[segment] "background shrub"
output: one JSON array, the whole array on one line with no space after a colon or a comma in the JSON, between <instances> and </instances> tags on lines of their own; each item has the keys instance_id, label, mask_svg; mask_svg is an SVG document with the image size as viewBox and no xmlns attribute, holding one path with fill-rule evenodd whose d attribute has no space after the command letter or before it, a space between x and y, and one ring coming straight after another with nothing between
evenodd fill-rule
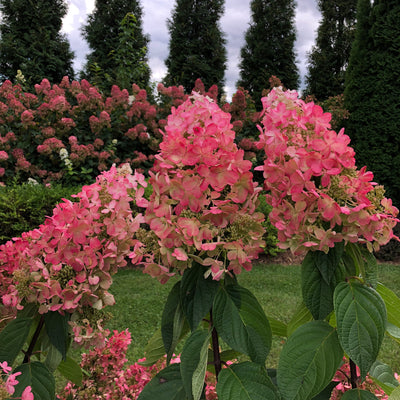
<instances>
[{"instance_id":1,"label":"background shrub","mask_svg":"<svg viewBox=\"0 0 400 400\"><path fill-rule=\"evenodd\" d=\"M30 231L36 228L45 221L46 216L52 215L52 211L56 205L64 198L69 198L73 200L69 195L78 193L81 189L78 187L64 187L58 184L49 185L37 184L31 184L27 184L19 185L15 184L7 187L0 187L0 219L1 223L0 236L0 244L4 243L14 237L20 236L23 232Z\"/></svg>"}]
</instances>

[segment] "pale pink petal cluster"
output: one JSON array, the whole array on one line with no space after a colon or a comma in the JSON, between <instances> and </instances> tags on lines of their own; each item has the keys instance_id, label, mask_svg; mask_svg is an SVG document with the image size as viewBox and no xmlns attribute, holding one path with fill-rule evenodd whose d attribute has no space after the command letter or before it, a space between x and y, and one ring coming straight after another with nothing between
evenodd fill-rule
<instances>
[{"instance_id":1,"label":"pale pink petal cluster","mask_svg":"<svg viewBox=\"0 0 400 400\"><path fill-rule=\"evenodd\" d=\"M274 88L263 100L263 112L261 132L258 146L265 151L266 158L263 166L257 168L264 171L265 187L268 193L267 200L274 208L268 217L278 230L278 239L282 248L289 248L298 254L311 250L321 250L326 252L338 242L365 242L371 250L387 243L393 236L392 229L396 224L398 211L392 204L391 200L384 197L384 189L373 182L373 174L364 168L356 169L355 152L349 145L351 139L341 130L338 134L331 129L330 124L331 114L323 112L322 108L312 102L306 103L293 91L284 91L280 88Z\"/></svg>"},{"instance_id":2,"label":"pale pink petal cluster","mask_svg":"<svg viewBox=\"0 0 400 400\"><path fill-rule=\"evenodd\" d=\"M21 374L21 372L10 373L12 370L12 366L11 368L5 360L4 362L0 362L0 395L13 395L15 392L15 386L20 382L15 378ZM5 397L13 399L30 400L34 400L34 397L31 391L31 386L27 386L22 393L21 397L16 398L14 397L7 396ZM4 380L5 376L7 378Z\"/></svg>"},{"instance_id":3,"label":"pale pink petal cluster","mask_svg":"<svg viewBox=\"0 0 400 400\"><path fill-rule=\"evenodd\" d=\"M154 167L150 175L150 183L154 189L144 218L153 236L151 243L145 243L147 253L145 267L146 272L164 282L177 271L181 272L190 266L193 260L209 267L206 276L210 275L218 281L226 271L240 272L242 268L249 270L251 266L251 261L258 257L263 231L261 224L264 216L255 212L257 197L261 188L254 182L251 170L251 162L243 159L243 150L239 150L234 142L235 133L230 122L230 114L224 112L209 98L193 91L193 95L177 108L173 108L168 120Z\"/></svg>"},{"instance_id":4,"label":"pale pink petal cluster","mask_svg":"<svg viewBox=\"0 0 400 400\"><path fill-rule=\"evenodd\" d=\"M80 387L77 387L71 383L68 383L63 392L58 395L58 400L67 400L70 396L84 400L96 400L100 399L115 400L132 400L137 399L142 390L151 380L156 374L166 367L166 357L162 358L153 365L149 366L144 366L145 358L140 359L133 364L127 365L126 353L131 340L131 336L128 330L120 332L114 331L111 337L107 337L104 348L94 348L88 353L82 355L81 368L87 372ZM217 399L215 374L207 371L205 378L205 392L207 400L212 400ZM170 364L180 363L180 355L171 358ZM229 360L226 365L233 364Z\"/></svg>"},{"instance_id":5,"label":"pale pink petal cluster","mask_svg":"<svg viewBox=\"0 0 400 400\"><path fill-rule=\"evenodd\" d=\"M351 375L350 370L349 360L344 356L342 366L338 369L332 381L334 382L338 382L334 388L331 394L330 400L337 400L341 399L344 393L352 389L352 386L350 380ZM359 384L358 388L362 390L368 391L374 394L378 399L387 400L388 398L383 389L367 374L366 378L361 382L359 366L356 366L357 380Z\"/></svg>"},{"instance_id":6,"label":"pale pink petal cluster","mask_svg":"<svg viewBox=\"0 0 400 400\"><path fill-rule=\"evenodd\" d=\"M21 310L23 302L36 303L41 314L51 311L72 313L71 323L75 336L75 340L82 343L93 340L98 343L104 335L101 317L96 317L96 311L114 303L114 298L108 291L112 281L111 276L127 264L128 255L142 245L135 236L144 220L139 208L147 207L147 202L143 197L146 184L143 174L133 173L128 165L120 168L113 167L98 177L96 183L89 186L84 186L74 201L64 199L54 210L52 215L38 228L0 246L0 295L4 307ZM140 262L140 255L136 255L134 262Z\"/></svg>"}]
</instances>

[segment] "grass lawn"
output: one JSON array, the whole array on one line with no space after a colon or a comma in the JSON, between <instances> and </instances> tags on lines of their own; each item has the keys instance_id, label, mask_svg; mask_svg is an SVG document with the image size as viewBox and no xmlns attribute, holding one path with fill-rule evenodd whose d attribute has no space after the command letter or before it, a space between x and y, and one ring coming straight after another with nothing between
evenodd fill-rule
<instances>
[{"instance_id":1,"label":"grass lawn","mask_svg":"<svg viewBox=\"0 0 400 400\"><path fill-rule=\"evenodd\" d=\"M131 363L144 356L144 348L154 332L159 326L164 303L172 286L176 282L177 278L172 279L164 285L137 269L120 270L114 278L114 282L110 291L115 295L116 303L110 310L114 317L108 324L108 328L120 330L128 328L132 336L132 343L129 349L128 358ZM286 323L289 321L301 299L300 276L300 266L289 266L256 264L251 272L245 272L238 276L239 283L250 290L257 298L263 307L267 315ZM400 296L400 266L388 265L381 265L379 271L379 280ZM385 337L379 359L391 365L395 371L400 372L400 345ZM269 367L276 367L278 358L284 339L279 337L274 337L271 353L267 362Z\"/></svg>"}]
</instances>

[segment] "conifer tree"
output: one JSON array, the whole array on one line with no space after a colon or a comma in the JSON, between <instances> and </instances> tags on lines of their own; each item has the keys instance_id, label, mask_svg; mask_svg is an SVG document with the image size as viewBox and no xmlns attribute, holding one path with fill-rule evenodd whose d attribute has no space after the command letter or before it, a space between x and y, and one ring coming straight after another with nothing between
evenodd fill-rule
<instances>
[{"instance_id":1,"label":"conifer tree","mask_svg":"<svg viewBox=\"0 0 400 400\"><path fill-rule=\"evenodd\" d=\"M296 37L294 22L295 8L295 0L251 0L251 20L250 25L245 35L245 44L241 50L240 77L237 85L249 91L257 107L261 107L262 90L269 87L269 77L274 76L280 79L283 85L289 89L298 89L299 75L295 60L294 44Z\"/></svg>"},{"instance_id":2,"label":"conifer tree","mask_svg":"<svg viewBox=\"0 0 400 400\"><path fill-rule=\"evenodd\" d=\"M147 47L150 38L142 32L142 9L138 0L96 0L93 13L88 16L87 24L82 27L83 36L87 41L91 50L87 57L87 61L81 76L100 87L104 91L109 91L112 85L116 84L122 88L130 89L134 82L142 88L147 89L150 81L150 70L148 66Z\"/></svg>"},{"instance_id":3,"label":"conifer tree","mask_svg":"<svg viewBox=\"0 0 400 400\"><path fill-rule=\"evenodd\" d=\"M167 68L166 85L182 85L188 94L193 88L196 81L199 77L207 88L216 84L221 92L223 88L227 57L226 56L225 41L219 25L219 20L223 12L224 0L177 0L171 19L167 21L170 35L169 54L165 62Z\"/></svg>"},{"instance_id":4,"label":"conifer tree","mask_svg":"<svg viewBox=\"0 0 400 400\"><path fill-rule=\"evenodd\" d=\"M0 0L0 9L2 16L0 27L0 80L10 79L14 81L18 71L21 70L29 86L40 82L44 77L53 83L59 83L64 76L74 77L72 65L73 55L68 41L64 35L60 33L62 26L62 19L67 13L66 0L37 0L28 2L24 0Z\"/></svg>"},{"instance_id":5,"label":"conifer tree","mask_svg":"<svg viewBox=\"0 0 400 400\"><path fill-rule=\"evenodd\" d=\"M357 20L356 37L352 49L346 78L345 97L345 105L351 114L346 124L346 133L350 136L357 155L357 163L360 167L365 165L374 172L375 180L381 184L385 185L386 194L393 199L396 206L400 207L400 110L399 106L400 90L400 53L399 49L400 37L400 3L396 0L375 0L372 6L370 0L359 0L357 7Z\"/></svg>"},{"instance_id":6,"label":"conifer tree","mask_svg":"<svg viewBox=\"0 0 400 400\"><path fill-rule=\"evenodd\" d=\"M306 78L306 95L314 95L319 101L323 101L329 98L343 93L344 89L345 72L347 67L352 43L354 38L357 0L319 0L318 4L322 15L317 34L316 44L312 49L308 57L308 72Z\"/></svg>"}]
</instances>

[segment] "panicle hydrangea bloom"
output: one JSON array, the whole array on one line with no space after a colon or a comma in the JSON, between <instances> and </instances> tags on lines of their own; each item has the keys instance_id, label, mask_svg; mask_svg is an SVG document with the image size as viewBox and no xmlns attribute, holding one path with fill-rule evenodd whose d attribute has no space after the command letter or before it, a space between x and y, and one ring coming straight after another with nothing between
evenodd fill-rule
<instances>
[{"instance_id":1,"label":"panicle hydrangea bloom","mask_svg":"<svg viewBox=\"0 0 400 400\"><path fill-rule=\"evenodd\" d=\"M159 154L155 156L156 160L150 179L153 190L145 216L146 223L150 226L150 232L144 231L140 237L146 252L145 272L164 282L177 271L181 273L185 269L191 266L193 260L209 267L205 276L212 275L213 279L219 280L224 273L230 270L237 274L243 268L247 270L251 269L251 261L256 259L261 250L263 229L261 223L265 216L255 212L257 197L261 189L253 180L250 162L243 159L243 151L238 149L234 142L235 134L230 123L230 115L224 112L209 98L194 92L192 96L177 108L173 108L164 132Z\"/></svg>"},{"instance_id":2,"label":"panicle hydrangea bloom","mask_svg":"<svg viewBox=\"0 0 400 400\"><path fill-rule=\"evenodd\" d=\"M349 146L350 140L343 129L338 133L330 129L331 114L323 112L322 108L311 102L307 103L299 99L296 91L284 91L280 88L274 88L267 97L262 98L263 107L262 127L258 146L265 151L266 158L263 166L257 168L264 171L265 188L269 193L266 200L274 207L268 217L278 230L278 239L282 248L289 248L297 254L305 253L308 249L327 251L339 241L366 243L370 250L377 249L388 242L393 236L392 228L396 225L398 211L392 204L391 200L384 197L384 189L373 182L373 174L364 168L357 169L355 163L355 151Z\"/></svg>"},{"instance_id":3,"label":"panicle hydrangea bloom","mask_svg":"<svg viewBox=\"0 0 400 400\"><path fill-rule=\"evenodd\" d=\"M136 238L136 233L144 220L139 208L146 207L147 203L143 196L146 183L142 174L133 173L128 165L119 168L113 167L98 177L96 183L89 186L84 186L74 202L66 199L55 208L51 217L37 229L23 234L21 238L16 238L0 246L0 294L2 302L0 306L9 309L9 313L22 308L23 302L38 304L40 314L54 311L71 313L71 323L75 336L75 341L83 343L92 339L102 339L103 332L101 326L103 315L100 311L103 307L114 303L114 298L108 291L112 281L111 275L127 264L127 256L141 244ZM134 263L140 261L139 255L132 258Z\"/></svg>"},{"instance_id":4,"label":"panicle hydrangea bloom","mask_svg":"<svg viewBox=\"0 0 400 400\"><path fill-rule=\"evenodd\" d=\"M153 365L149 366L142 365L146 360L146 358L139 359L135 364L127 365L126 353L131 340L131 336L128 330L120 332L114 331L111 337L107 337L104 348L94 348L88 353L82 355L81 368L90 374L84 377L81 387L77 387L71 383L67 384L62 394L57 395L59 400L67 400L70 396L84 400L96 400L100 399L115 400L132 400L137 399L142 390L151 380L154 376L166 366L166 357L162 358ZM215 375L207 371L205 379L206 386L205 388L206 400L212 400L217 399ZM180 363L180 356L174 356L170 362L171 364ZM226 365L233 364L229 360Z\"/></svg>"}]
</instances>

